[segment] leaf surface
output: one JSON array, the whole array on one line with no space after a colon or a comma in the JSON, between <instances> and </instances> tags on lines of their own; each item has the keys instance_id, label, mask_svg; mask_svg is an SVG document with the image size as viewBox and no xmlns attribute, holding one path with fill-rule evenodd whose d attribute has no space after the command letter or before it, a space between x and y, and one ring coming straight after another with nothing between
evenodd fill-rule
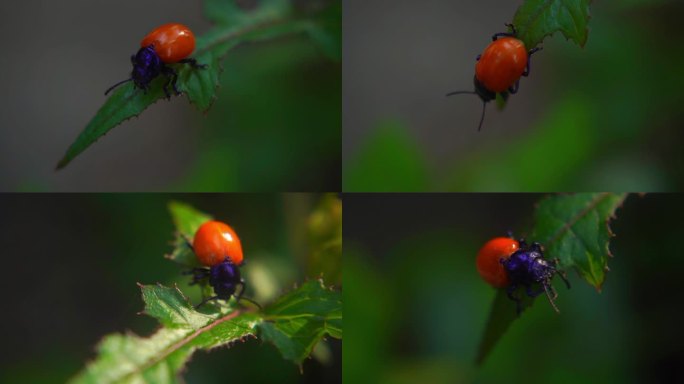
<instances>
[{"instance_id":1,"label":"leaf surface","mask_svg":"<svg viewBox=\"0 0 684 384\"><path fill-rule=\"evenodd\" d=\"M568 39L583 47L588 39L589 7L591 0L527 0L517 9L513 22L517 30L517 37L523 41L528 49L535 47L542 42L545 37L560 31Z\"/></svg>"}]
</instances>

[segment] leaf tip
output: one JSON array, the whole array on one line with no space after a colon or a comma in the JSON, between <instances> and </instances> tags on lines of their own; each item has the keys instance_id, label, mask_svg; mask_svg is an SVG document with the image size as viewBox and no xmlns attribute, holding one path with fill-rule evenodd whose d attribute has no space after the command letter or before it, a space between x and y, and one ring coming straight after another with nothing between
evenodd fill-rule
<instances>
[{"instance_id":1,"label":"leaf tip","mask_svg":"<svg viewBox=\"0 0 684 384\"><path fill-rule=\"evenodd\" d=\"M66 156L59 161L54 170L57 171L58 171L64 168L70 161Z\"/></svg>"}]
</instances>

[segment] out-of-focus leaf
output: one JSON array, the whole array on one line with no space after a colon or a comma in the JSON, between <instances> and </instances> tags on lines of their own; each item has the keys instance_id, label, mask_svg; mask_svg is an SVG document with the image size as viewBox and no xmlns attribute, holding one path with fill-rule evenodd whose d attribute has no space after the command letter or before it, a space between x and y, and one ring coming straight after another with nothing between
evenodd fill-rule
<instances>
[{"instance_id":1,"label":"out-of-focus leaf","mask_svg":"<svg viewBox=\"0 0 684 384\"><path fill-rule=\"evenodd\" d=\"M420 150L403 124L390 122L381 125L367 140L360 150L344 169L344 180L343 189L348 192L357 191L371 192L394 191L421 191L427 189L428 179L426 163Z\"/></svg>"},{"instance_id":2,"label":"out-of-focus leaf","mask_svg":"<svg viewBox=\"0 0 684 384\"><path fill-rule=\"evenodd\" d=\"M463 156L450 177L450 184L444 187L448 190L469 191L512 191L567 190L563 189L574 172L581 168L597 148L597 138L594 132L593 118L594 108L580 97L569 96L550 109L534 130L513 140L507 140L490 146L483 150L479 150L471 156Z\"/></svg>"},{"instance_id":3,"label":"out-of-focus leaf","mask_svg":"<svg viewBox=\"0 0 684 384\"><path fill-rule=\"evenodd\" d=\"M320 277L329 284L333 284L337 285L341 284L342 272L342 201L338 198L336 194L326 194L319 203L317 208L309 217L309 221L308 225L311 248L310 256L308 262L308 277L313 278Z\"/></svg>"}]
</instances>

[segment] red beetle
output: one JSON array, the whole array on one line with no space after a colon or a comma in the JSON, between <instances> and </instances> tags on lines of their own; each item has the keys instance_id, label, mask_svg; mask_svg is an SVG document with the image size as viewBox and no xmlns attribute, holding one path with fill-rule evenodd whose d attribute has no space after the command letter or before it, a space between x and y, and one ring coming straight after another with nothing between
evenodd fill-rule
<instances>
[{"instance_id":1,"label":"red beetle","mask_svg":"<svg viewBox=\"0 0 684 384\"><path fill-rule=\"evenodd\" d=\"M194 68L206 68L206 65L198 64L195 59L189 58L195 47L195 37L191 30L182 24L174 23L168 23L155 29L142 39L139 51L131 57L133 68L131 77L112 86L105 92L105 96L116 87L130 81L134 81L135 86L146 91L150 87L150 83L159 75L165 75L168 80L163 87L166 97L171 97L167 86L172 85L175 95L180 93L176 87L176 83L178 76L176 70L166 64L181 63L189 64Z\"/></svg>"},{"instance_id":2,"label":"red beetle","mask_svg":"<svg viewBox=\"0 0 684 384\"><path fill-rule=\"evenodd\" d=\"M500 288L507 287L510 283L509 278L501 262L509 257L518 250L520 246L518 241L512 238L498 237L488 241L480 250L477 255L476 262L477 269L482 278L491 285L496 288Z\"/></svg>"},{"instance_id":3,"label":"red beetle","mask_svg":"<svg viewBox=\"0 0 684 384\"><path fill-rule=\"evenodd\" d=\"M514 94L518 92L520 76L529 76L529 57L542 48L538 47L528 51L523 42L516 38L517 32L513 24L505 24L512 29L512 33L498 33L492 36L492 41L477 58L474 81L475 91L459 91L448 93L447 96L462 94L474 94L479 96L483 102L482 114L478 130L482 127L487 102L496 99L496 94L500 93L505 100L509 94Z\"/></svg>"},{"instance_id":4,"label":"red beetle","mask_svg":"<svg viewBox=\"0 0 684 384\"><path fill-rule=\"evenodd\" d=\"M235 231L228 225L222 222L216 221L208 221L201 225L196 232L193 241L192 247L197 258L200 263L205 266L211 267L221 263L228 259L233 264L238 266L242 264L243 260L243 253L240 240Z\"/></svg>"}]
</instances>

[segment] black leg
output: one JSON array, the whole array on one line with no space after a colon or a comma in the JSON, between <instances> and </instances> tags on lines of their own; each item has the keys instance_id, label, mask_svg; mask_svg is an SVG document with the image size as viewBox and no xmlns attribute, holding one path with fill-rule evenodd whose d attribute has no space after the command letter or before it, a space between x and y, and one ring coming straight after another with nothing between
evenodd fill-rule
<instances>
[{"instance_id":1,"label":"black leg","mask_svg":"<svg viewBox=\"0 0 684 384\"><path fill-rule=\"evenodd\" d=\"M572 287L567 279L566 272L564 271L558 271L558 275L559 275L566 285L569 290Z\"/></svg>"},{"instance_id":2,"label":"black leg","mask_svg":"<svg viewBox=\"0 0 684 384\"><path fill-rule=\"evenodd\" d=\"M206 64L198 64L195 58L187 58L179 61L179 63L190 64L193 68L198 69L198 68L201 69L207 68L209 66Z\"/></svg>"},{"instance_id":3,"label":"black leg","mask_svg":"<svg viewBox=\"0 0 684 384\"><path fill-rule=\"evenodd\" d=\"M517 289L517 285L515 284L511 284L506 290L508 298L516 302L516 309L518 316L521 312L521 300L512 294Z\"/></svg>"},{"instance_id":4,"label":"black leg","mask_svg":"<svg viewBox=\"0 0 684 384\"><path fill-rule=\"evenodd\" d=\"M218 298L218 296L214 296L209 298L208 298L204 300L194 307L194 309L197 309L209 301L213 300L217 300Z\"/></svg>"},{"instance_id":5,"label":"black leg","mask_svg":"<svg viewBox=\"0 0 684 384\"><path fill-rule=\"evenodd\" d=\"M188 247L194 252L194 249L192 244L189 238L183 234L180 234L180 235L183 239Z\"/></svg>"},{"instance_id":6,"label":"black leg","mask_svg":"<svg viewBox=\"0 0 684 384\"><path fill-rule=\"evenodd\" d=\"M528 58L527 62L526 67L522 75L526 77L529 76L530 70L530 68L531 56L535 53L542 49L541 47L536 47L528 52Z\"/></svg>"},{"instance_id":7,"label":"black leg","mask_svg":"<svg viewBox=\"0 0 684 384\"><path fill-rule=\"evenodd\" d=\"M508 88L508 92L511 94L516 94L518 92L519 86L519 81L520 80L516 81L514 85Z\"/></svg>"},{"instance_id":8,"label":"black leg","mask_svg":"<svg viewBox=\"0 0 684 384\"><path fill-rule=\"evenodd\" d=\"M509 28L511 29L513 35L517 35L517 30L515 26L511 23L505 23L504 25Z\"/></svg>"},{"instance_id":9,"label":"black leg","mask_svg":"<svg viewBox=\"0 0 684 384\"><path fill-rule=\"evenodd\" d=\"M479 61L481 58L481 54L478 54L476 58L476 61Z\"/></svg>"},{"instance_id":10,"label":"black leg","mask_svg":"<svg viewBox=\"0 0 684 384\"><path fill-rule=\"evenodd\" d=\"M517 31L514 25L506 22L505 26L511 28L512 32L498 33L494 35L493 34L492 41L496 40L500 37L513 37L517 36Z\"/></svg>"},{"instance_id":11,"label":"black leg","mask_svg":"<svg viewBox=\"0 0 684 384\"><path fill-rule=\"evenodd\" d=\"M534 242L531 246L531 250L537 252L542 252L542 247L540 243L536 242Z\"/></svg>"},{"instance_id":12,"label":"black leg","mask_svg":"<svg viewBox=\"0 0 684 384\"><path fill-rule=\"evenodd\" d=\"M236 297L236 303L237 301L238 305L240 300L245 300L250 302L255 305L261 310L262 308L260 304L253 300L247 297L244 297L243 295L245 291L245 285L244 280L241 280L238 284L241 288L240 292Z\"/></svg>"},{"instance_id":13,"label":"black leg","mask_svg":"<svg viewBox=\"0 0 684 384\"><path fill-rule=\"evenodd\" d=\"M527 296L532 298L536 297L545 291L544 290L543 288L542 288L537 291L533 291L531 285L527 285L529 286L526 286L526 292Z\"/></svg>"},{"instance_id":14,"label":"black leg","mask_svg":"<svg viewBox=\"0 0 684 384\"><path fill-rule=\"evenodd\" d=\"M241 279L241 280L238 284L241 288L239 293L240 294L236 295L236 302L240 303L239 302L243 295L245 290L245 285L244 280Z\"/></svg>"},{"instance_id":15,"label":"black leg","mask_svg":"<svg viewBox=\"0 0 684 384\"><path fill-rule=\"evenodd\" d=\"M169 83L168 80L163 86L163 90L165 94L167 99L170 99L171 96L167 88Z\"/></svg>"},{"instance_id":16,"label":"black leg","mask_svg":"<svg viewBox=\"0 0 684 384\"><path fill-rule=\"evenodd\" d=\"M172 85L174 91L177 96L180 93L177 88L176 84L178 76L176 71L170 67L164 66L161 71L168 79L164 86L164 91L167 97L170 98L170 95L168 91L168 85Z\"/></svg>"},{"instance_id":17,"label":"black leg","mask_svg":"<svg viewBox=\"0 0 684 384\"><path fill-rule=\"evenodd\" d=\"M207 268L193 268L193 269L186 271L182 272L182 274L187 275L193 275L193 278L192 281L188 284L193 285L201 283L208 278L210 274L210 270Z\"/></svg>"},{"instance_id":18,"label":"black leg","mask_svg":"<svg viewBox=\"0 0 684 384\"><path fill-rule=\"evenodd\" d=\"M492 36L492 41L496 41L498 38L503 37L514 37L515 35L511 33L503 32L501 33L497 33Z\"/></svg>"},{"instance_id":19,"label":"black leg","mask_svg":"<svg viewBox=\"0 0 684 384\"><path fill-rule=\"evenodd\" d=\"M554 297L553 299L549 291L549 287L548 284L544 283L542 283L542 285L549 301L555 311L555 312L560 313L560 312L556 305L555 306Z\"/></svg>"}]
</instances>

